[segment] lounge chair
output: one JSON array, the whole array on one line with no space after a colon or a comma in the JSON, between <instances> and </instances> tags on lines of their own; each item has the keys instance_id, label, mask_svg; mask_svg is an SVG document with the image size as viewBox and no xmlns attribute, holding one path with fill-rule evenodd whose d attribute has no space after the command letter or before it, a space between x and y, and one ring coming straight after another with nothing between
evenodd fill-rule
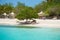
<instances>
[{"instance_id":1,"label":"lounge chair","mask_svg":"<svg viewBox=\"0 0 60 40\"><path fill-rule=\"evenodd\" d=\"M25 21L27 22L19 22L22 24L31 24L31 22L29 21Z\"/></svg>"},{"instance_id":2,"label":"lounge chair","mask_svg":"<svg viewBox=\"0 0 60 40\"><path fill-rule=\"evenodd\" d=\"M34 20L30 23L35 24L36 24L36 20Z\"/></svg>"}]
</instances>

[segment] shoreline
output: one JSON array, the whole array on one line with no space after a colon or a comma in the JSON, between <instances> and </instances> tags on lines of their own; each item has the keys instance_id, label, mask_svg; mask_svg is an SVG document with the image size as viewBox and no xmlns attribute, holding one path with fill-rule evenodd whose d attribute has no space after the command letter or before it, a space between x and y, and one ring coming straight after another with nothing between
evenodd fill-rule
<instances>
[{"instance_id":1,"label":"shoreline","mask_svg":"<svg viewBox=\"0 0 60 40\"><path fill-rule=\"evenodd\" d=\"M26 24L22 25L16 22L19 20L15 19L0 19L0 25L10 25L14 26L12 25L17 26L29 26L38 27L42 27L55 28L60 28L60 19L58 20L53 20L51 19L52 20L48 19L44 20L40 19L35 19L37 22L37 24L28 24L24 25ZM19 21L22 22L22 20Z\"/></svg>"}]
</instances>

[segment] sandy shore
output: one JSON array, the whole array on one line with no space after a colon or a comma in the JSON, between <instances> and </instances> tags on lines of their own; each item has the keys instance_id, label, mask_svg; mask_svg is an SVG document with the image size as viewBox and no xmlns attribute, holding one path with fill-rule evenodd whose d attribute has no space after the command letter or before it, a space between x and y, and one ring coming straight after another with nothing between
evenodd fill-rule
<instances>
[{"instance_id":1,"label":"sandy shore","mask_svg":"<svg viewBox=\"0 0 60 40\"><path fill-rule=\"evenodd\" d=\"M37 20L37 24L35 24L23 25L24 26L29 26L40 27L49 27L56 28L60 28L60 20L55 20L45 19L47 20L35 19Z\"/></svg>"},{"instance_id":2,"label":"sandy shore","mask_svg":"<svg viewBox=\"0 0 60 40\"><path fill-rule=\"evenodd\" d=\"M40 27L49 27L56 28L60 28L60 20L54 20L50 19L52 20L48 19L45 20L37 19L36 18L37 24L30 24L22 25L16 21L19 21L16 19L0 19L0 26L1 24L6 25L18 25L19 24L21 26L27 26ZM20 22L23 22L21 19Z\"/></svg>"},{"instance_id":3,"label":"sandy shore","mask_svg":"<svg viewBox=\"0 0 60 40\"><path fill-rule=\"evenodd\" d=\"M7 19L9 18L1 19L0 17L0 26L1 24L6 25L17 25L18 23L17 24L17 19Z\"/></svg>"}]
</instances>

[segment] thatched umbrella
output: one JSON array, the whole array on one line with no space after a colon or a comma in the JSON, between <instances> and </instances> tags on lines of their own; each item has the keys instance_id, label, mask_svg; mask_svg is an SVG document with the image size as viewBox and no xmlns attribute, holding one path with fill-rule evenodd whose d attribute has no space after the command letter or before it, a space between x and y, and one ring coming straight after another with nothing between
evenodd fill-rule
<instances>
[{"instance_id":1,"label":"thatched umbrella","mask_svg":"<svg viewBox=\"0 0 60 40\"><path fill-rule=\"evenodd\" d=\"M44 16L44 12L42 10L39 14L38 12L38 16Z\"/></svg>"},{"instance_id":2,"label":"thatched umbrella","mask_svg":"<svg viewBox=\"0 0 60 40\"><path fill-rule=\"evenodd\" d=\"M6 17L7 19L7 14L6 13L3 14L5 19Z\"/></svg>"},{"instance_id":3,"label":"thatched umbrella","mask_svg":"<svg viewBox=\"0 0 60 40\"><path fill-rule=\"evenodd\" d=\"M41 18L45 16L44 12L42 11L38 13L39 18Z\"/></svg>"},{"instance_id":4,"label":"thatched umbrella","mask_svg":"<svg viewBox=\"0 0 60 40\"><path fill-rule=\"evenodd\" d=\"M15 13L13 12L11 12L10 15L11 18L15 18Z\"/></svg>"}]
</instances>

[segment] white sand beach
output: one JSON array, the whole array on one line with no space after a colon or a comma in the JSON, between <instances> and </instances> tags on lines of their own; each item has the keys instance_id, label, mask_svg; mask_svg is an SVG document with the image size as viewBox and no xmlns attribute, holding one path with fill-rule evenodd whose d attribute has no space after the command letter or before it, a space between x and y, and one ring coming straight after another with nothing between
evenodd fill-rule
<instances>
[{"instance_id":1,"label":"white sand beach","mask_svg":"<svg viewBox=\"0 0 60 40\"><path fill-rule=\"evenodd\" d=\"M29 26L40 27L49 27L56 28L60 28L60 20L58 20L46 19L47 20L35 19L37 20L37 24L33 24L25 25L23 26Z\"/></svg>"},{"instance_id":2,"label":"white sand beach","mask_svg":"<svg viewBox=\"0 0 60 40\"><path fill-rule=\"evenodd\" d=\"M5 18L0 18L0 25L17 25L17 20L15 19L9 19L7 18L3 19Z\"/></svg>"},{"instance_id":3,"label":"white sand beach","mask_svg":"<svg viewBox=\"0 0 60 40\"><path fill-rule=\"evenodd\" d=\"M40 19L34 19L38 22L35 24L31 24L21 25L21 24L17 22L19 20L15 19L11 19L5 18L7 19L0 19L0 26L1 24L4 25L18 25L19 24L19 26L27 26L40 27L49 27L56 28L60 28L60 20L47 19L46 20ZM20 22L23 22L23 20L20 20Z\"/></svg>"}]
</instances>

